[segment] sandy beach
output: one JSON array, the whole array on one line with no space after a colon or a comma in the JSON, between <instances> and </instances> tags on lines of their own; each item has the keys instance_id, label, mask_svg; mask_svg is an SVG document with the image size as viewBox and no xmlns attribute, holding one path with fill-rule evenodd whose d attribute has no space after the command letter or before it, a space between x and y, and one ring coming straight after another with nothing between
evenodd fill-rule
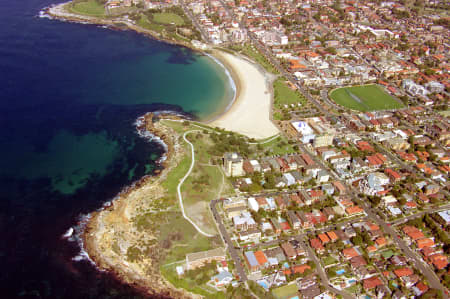
<instances>
[{"instance_id":1,"label":"sandy beach","mask_svg":"<svg viewBox=\"0 0 450 299\"><path fill-rule=\"evenodd\" d=\"M278 129L270 120L271 103L272 99L271 84L273 79L273 75L267 73L262 69L253 63L244 58L221 51L216 51L212 54L223 63L230 72L235 82L237 89L237 93L235 101L230 109L214 120L208 123L209 125L240 133L249 137L257 139L261 139L269 137L279 133Z\"/></svg>"}]
</instances>

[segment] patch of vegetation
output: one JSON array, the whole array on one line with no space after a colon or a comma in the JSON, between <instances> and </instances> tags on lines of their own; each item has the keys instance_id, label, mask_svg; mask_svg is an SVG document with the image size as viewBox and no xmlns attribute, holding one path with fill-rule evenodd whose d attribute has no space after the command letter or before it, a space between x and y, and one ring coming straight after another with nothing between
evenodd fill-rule
<instances>
[{"instance_id":1,"label":"patch of vegetation","mask_svg":"<svg viewBox=\"0 0 450 299\"><path fill-rule=\"evenodd\" d=\"M266 292L264 288L254 281L250 280L248 280L248 285L250 289L258 298L273 299L275 298L273 294L270 292Z\"/></svg>"},{"instance_id":2,"label":"patch of vegetation","mask_svg":"<svg viewBox=\"0 0 450 299\"><path fill-rule=\"evenodd\" d=\"M405 106L396 100L377 85L373 84L371 85L367 85L348 87L340 88L333 90L330 94L330 98L334 100L338 104L351 109L364 112L371 111L397 109L402 108Z\"/></svg>"},{"instance_id":3,"label":"patch of vegetation","mask_svg":"<svg viewBox=\"0 0 450 299\"><path fill-rule=\"evenodd\" d=\"M247 157L251 154L249 144L247 138L237 134L233 133L217 133L213 132L210 136L213 142L213 146L211 148L209 152L210 154L215 156L222 157L224 153L229 152L236 152L241 154L242 156Z\"/></svg>"},{"instance_id":4,"label":"patch of vegetation","mask_svg":"<svg viewBox=\"0 0 450 299\"><path fill-rule=\"evenodd\" d=\"M142 253L140 249L139 248L135 246L132 246L127 249L126 257L127 255L127 260L130 262L136 262L142 259Z\"/></svg>"},{"instance_id":5,"label":"patch of vegetation","mask_svg":"<svg viewBox=\"0 0 450 299\"><path fill-rule=\"evenodd\" d=\"M247 44L241 49L242 53L255 61L259 64L265 69L269 72L275 74L279 74L279 73L273 65L260 53L258 49L256 49L253 45L249 44Z\"/></svg>"},{"instance_id":6,"label":"patch of vegetation","mask_svg":"<svg viewBox=\"0 0 450 299\"><path fill-rule=\"evenodd\" d=\"M175 169L174 169L168 174L166 179L162 184L163 187L167 190L168 194L168 196L172 199L176 199L176 193L178 184L181 179L186 173L188 171L191 161L191 159L190 154L189 156L185 156Z\"/></svg>"},{"instance_id":7,"label":"patch of vegetation","mask_svg":"<svg viewBox=\"0 0 450 299\"><path fill-rule=\"evenodd\" d=\"M70 6L70 10L75 13L92 16L105 16L105 9L103 4L95 0L88 0L84 1L76 1Z\"/></svg>"},{"instance_id":8,"label":"patch of vegetation","mask_svg":"<svg viewBox=\"0 0 450 299\"><path fill-rule=\"evenodd\" d=\"M300 103L303 105L306 103L306 99L296 90L291 89L286 82L287 82L285 78L279 78L273 83L274 95L274 103L278 108L282 108L284 105L288 105Z\"/></svg>"},{"instance_id":9,"label":"patch of vegetation","mask_svg":"<svg viewBox=\"0 0 450 299\"><path fill-rule=\"evenodd\" d=\"M360 285L356 283L356 284L353 285L345 289L345 291L351 294L355 294L359 293L360 287Z\"/></svg>"},{"instance_id":10,"label":"patch of vegetation","mask_svg":"<svg viewBox=\"0 0 450 299\"><path fill-rule=\"evenodd\" d=\"M179 26L184 25L184 21L182 17L177 14L168 12L165 12L161 13L157 13L153 14L153 21L162 24L173 24Z\"/></svg>"},{"instance_id":11,"label":"patch of vegetation","mask_svg":"<svg viewBox=\"0 0 450 299\"><path fill-rule=\"evenodd\" d=\"M272 293L275 298L280 299L290 298L292 296L296 295L298 292L298 288L295 282L292 284L286 285L272 290Z\"/></svg>"},{"instance_id":12,"label":"patch of vegetation","mask_svg":"<svg viewBox=\"0 0 450 299\"><path fill-rule=\"evenodd\" d=\"M139 215L134 218L133 219L133 223L137 230L141 232L144 231L150 232L154 230L155 224L154 219L155 221L154 213L145 213Z\"/></svg>"},{"instance_id":13,"label":"patch of vegetation","mask_svg":"<svg viewBox=\"0 0 450 299\"><path fill-rule=\"evenodd\" d=\"M164 27L164 26L150 22L147 16L143 15L142 14L138 20L137 19L137 24L141 27L150 30L160 33L163 31Z\"/></svg>"},{"instance_id":14,"label":"patch of vegetation","mask_svg":"<svg viewBox=\"0 0 450 299\"><path fill-rule=\"evenodd\" d=\"M323 261L324 265L327 266L332 265L338 262L336 259L331 256L328 256L324 258Z\"/></svg>"},{"instance_id":15,"label":"patch of vegetation","mask_svg":"<svg viewBox=\"0 0 450 299\"><path fill-rule=\"evenodd\" d=\"M163 276L172 284L176 287L185 289L189 291L203 296L206 298L216 299L214 298L222 299L226 298L224 292L218 292L209 287L206 286L204 281L206 280L206 283L209 279L203 274L209 274L202 268L195 270L187 271L185 275L181 277L178 276L175 270L175 267L161 267L160 269ZM198 276L193 276L193 271L199 271ZM198 281L202 280L202 283L198 283Z\"/></svg>"},{"instance_id":16,"label":"patch of vegetation","mask_svg":"<svg viewBox=\"0 0 450 299\"><path fill-rule=\"evenodd\" d=\"M438 113L444 116L449 117L450 117L450 110L445 110L447 111L442 111Z\"/></svg>"},{"instance_id":17,"label":"patch of vegetation","mask_svg":"<svg viewBox=\"0 0 450 299\"><path fill-rule=\"evenodd\" d=\"M256 151L252 151L255 153L259 152L263 152L265 156L266 155L283 155L288 154L295 153L298 151L298 147L295 145L290 144L288 140L283 136L280 136L269 142L261 144L256 145Z\"/></svg>"},{"instance_id":18,"label":"patch of vegetation","mask_svg":"<svg viewBox=\"0 0 450 299\"><path fill-rule=\"evenodd\" d=\"M185 255L188 253L208 250L218 246L222 243L214 238L209 238L202 235L185 219L182 216L181 212L171 212L166 214L160 221L160 233L158 239L159 243L162 248L167 249L166 255L164 259L164 264L173 262L185 259Z\"/></svg>"}]
</instances>

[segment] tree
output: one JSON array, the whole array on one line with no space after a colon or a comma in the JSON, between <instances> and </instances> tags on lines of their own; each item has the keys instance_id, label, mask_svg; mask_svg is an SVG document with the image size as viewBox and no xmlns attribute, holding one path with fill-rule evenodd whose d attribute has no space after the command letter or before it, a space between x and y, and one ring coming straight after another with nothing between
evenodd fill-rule
<instances>
[{"instance_id":1,"label":"tree","mask_svg":"<svg viewBox=\"0 0 450 299\"><path fill-rule=\"evenodd\" d=\"M357 246L361 246L363 244L363 240L361 236L359 234L357 235L351 239L352 243Z\"/></svg>"},{"instance_id":2,"label":"tree","mask_svg":"<svg viewBox=\"0 0 450 299\"><path fill-rule=\"evenodd\" d=\"M333 55L336 55L337 52L335 48L333 47L328 47L324 50L326 51Z\"/></svg>"}]
</instances>

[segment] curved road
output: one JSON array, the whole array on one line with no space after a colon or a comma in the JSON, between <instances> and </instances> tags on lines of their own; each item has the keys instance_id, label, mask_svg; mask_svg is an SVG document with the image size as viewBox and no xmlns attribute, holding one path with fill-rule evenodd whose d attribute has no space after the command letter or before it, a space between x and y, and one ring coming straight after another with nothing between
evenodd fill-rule
<instances>
[{"instance_id":1,"label":"curved road","mask_svg":"<svg viewBox=\"0 0 450 299\"><path fill-rule=\"evenodd\" d=\"M206 233L199 228L186 214L184 208L182 196L181 191L181 187L184 182L189 176L192 171L193 168L195 163L195 156L194 147L192 143L188 140L187 141L186 135L192 132L197 132L201 130L192 130L184 133L183 137L184 141L188 143L190 145L191 149L191 164L188 171L185 175L180 181L177 187L177 195L179 200L180 208L182 212L183 217L192 224L199 233L207 237L214 237L215 235L210 234Z\"/></svg>"}]
</instances>

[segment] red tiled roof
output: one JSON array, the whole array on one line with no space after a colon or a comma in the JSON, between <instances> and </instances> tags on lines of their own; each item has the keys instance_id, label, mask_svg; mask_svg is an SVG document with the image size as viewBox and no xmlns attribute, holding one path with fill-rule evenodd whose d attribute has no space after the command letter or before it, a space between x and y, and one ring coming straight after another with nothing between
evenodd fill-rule
<instances>
[{"instance_id":1,"label":"red tiled roof","mask_svg":"<svg viewBox=\"0 0 450 299\"><path fill-rule=\"evenodd\" d=\"M425 247L431 247L435 245L434 241L432 239L428 238L421 238L423 239L418 239L416 242L419 249L421 249Z\"/></svg>"},{"instance_id":2,"label":"red tiled roof","mask_svg":"<svg viewBox=\"0 0 450 299\"><path fill-rule=\"evenodd\" d=\"M330 240L326 234L324 233L320 234L318 236L322 243L324 244L329 242Z\"/></svg>"},{"instance_id":3,"label":"red tiled roof","mask_svg":"<svg viewBox=\"0 0 450 299\"><path fill-rule=\"evenodd\" d=\"M381 238L377 238L376 241L375 241L378 246L383 246L387 244L386 239L383 237L379 237Z\"/></svg>"},{"instance_id":4,"label":"red tiled roof","mask_svg":"<svg viewBox=\"0 0 450 299\"><path fill-rule=\"evenodd\" d=\"M413 270L409 268L402 268L394 270L395 275L398 277L400 277L409 276L413 274Z\"/></svg>"},{"instance_id":5,"label":"red tiled roof","mask_svg":"<svg viewBox=\"0 0 450 299\"><path fill-rule=\"evenodd\" d=\"M448 262L448 261L447 257L441 254L436 254L429 257L429 258L433 265L438 269L443 269L447 266Z\"/></svg>"},{"instance_id":6,"label":"red tiled roof","mask_svg":"<svg viewBox=\"0 0 450 299\"><path fill-rule=\"evenodd\" d=\"M310 240L311 248L312 246L315 250L316 249L320 250L324 248L320 240L316 238Z\"/></svg>"},{"instance_id":7,"label":"red tiled roof","mask_svg":"<svg viewBox=\"0 0 450 299\"><path fill-rule=\"evenodd\" d=\"M302 265L297 265L293 267L291 268L293 268L293 272L296 273L300 273L302 274L307 270L312 268L308 265L306 264Z\"/></svg>"},{"instance_id":8,"label":"red tiled roof","mask_svg":"<svg viewBox=\"0 0 450 299\"><path fill-rule=\"evenodd\" d=\"M328 232L327 233L327 234L330 239L330 240L334 241L339 239L337 235L334 231L330 231Z\"/></svg>"},{"instance_id":9,"label":"red tiled roof","mask_svg":"<svg viewBox=\"0 0 450 299\"><path fill-rule=\"evenodd\" d=\"M343 255L347 258L351 258L357 256L359 256L358 252L353 247L351 248L347 248L343 249L342 254L343 252Z\"/></svg>"},{"instance_id":10,"label":"red tiled roof","mask_svg":"<svg viewBox=\"0 0 450 299\"><path fill-rule=\"evenodd\" d=\"M363 209L357 206L354 206L346 208L346 210L347 214L351 215L363 212Z\"/></svg>"},{"instance_id":11,"label":"red tiled roof","mask_svg":"<svg viewBox=\"0 0 450 299\"><path fill-rule=\"evenodd\" d=\"M260 265L263 265L267 263L268 261L265 255L262 251L256 251L255 250L254 255Z\"/></svg>"},{"instance_id":12,"label":"red tiled roof","mask_svg":"<svg viewBox=\"0 0 450 299\"><path fill-rule=\"evenodd\" d=\"M380 285L384 285L383 284L381 280L378 276L374 276L369 278L363 281L363 285L364 289L369 290L367 289L372 289Z\"/></svg>"},{"instance_id":13,"label":"red tiled roof","mask_svg":"<svg viewBox=\"0 0 450 299\"><path fill-rule=\"evenodd\" d=\"M280 222L281 229L284 230L290 230L291 228L288 222L282 222L281 224Z\"/></svg>"}]
</instances>

